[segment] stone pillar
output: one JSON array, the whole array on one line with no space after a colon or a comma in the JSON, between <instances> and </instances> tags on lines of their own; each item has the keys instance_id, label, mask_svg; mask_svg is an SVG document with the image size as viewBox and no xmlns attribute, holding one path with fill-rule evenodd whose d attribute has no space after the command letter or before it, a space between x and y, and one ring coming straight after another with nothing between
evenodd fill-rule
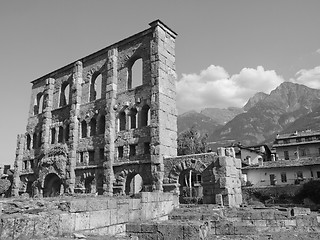
<instances>
[{"instance_id":1,"label":"stone pillar","mask_svg":"<svg viewBox=\"0 0 320 240\"><path fill-rule=\"evenodd\" d=\"M71 100L70 121L69 144L69 156L67 167L66 186L65 191L70 193L74 193L75 181L75 172L77 153L79 128L79 124L78 117L80 113L81 95L82 87L81 89L82 79L82 73L83 69L81 60L75 63L73 73L73 81L71 87Z\"/></svg>"},{"instance_id":2,"label":"stone pillar","mask_svg":"<svg viewBox=\"0 0 320 240\"><path fill-rule=\"evenodd\" d=\"M52 116L51 112L52 110L53 98L54 84L55 80L51 78L47 78L49 79L46 79L46 85L44 91L44 105L43 110L44 108L43 115L42 134L41 136L42 148L45 152L49 147L50 141L50 128L52 121Z\"/></svg>"},{"instance_id":3,"label":"stone pillar","mask_svg":"<svg viewBox=\"0 0 320 240\"><path fill-rule=\"evenodd\" d=\"M152 190L163 191L163 186L162 186L164 170L163 161L163 157L173 157L177 155L177 120L176 97L175 83L176 79L175 64L175 43L176 33L171 30L161 22L158 20L150 23L151 28L153 28L153 38L151 41L151 77L152 93L150 110L151 112L151 144L151 172L153 180L152 186Z\"/></svg>"},{"instance_id":4,"label":"stone pillar","mask_svg":"<svg viewBox=\"0 0 320 240\"><path fill-rule=\"evenodd\" d=\"M11 192L12 196L19 196L20 178L20 173L22 169L22 162L24 150L25 142L25 135L22 134L17 136L16 159L15 157L14 168L13 181L12 186L12 190Z\"/></svg>"},{"instance_id":5,"label":"stone pillar","mask_svg":"<svg viewBox=\"0 0 320 240\"><path fill-rule=\"evenodd\" d=\"M106 88L106 98L105 135L104 134L105 141L104 154L105 154L103 162L103 195L113 196L113 188L114 176L113 167L115 155L115 145L114 143L116 139L116 106L117 84L117 61L118 53L117 49L112 49L108 51L107 69L107 73L106 80L107 81Z\"/></svg>"}]
</instances>

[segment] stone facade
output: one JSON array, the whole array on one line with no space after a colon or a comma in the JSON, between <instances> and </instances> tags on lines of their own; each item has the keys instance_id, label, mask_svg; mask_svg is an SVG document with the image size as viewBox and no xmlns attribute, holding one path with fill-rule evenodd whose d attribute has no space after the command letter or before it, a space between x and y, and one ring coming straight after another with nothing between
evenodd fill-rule
<instances>
[{"instance_id":1,"label":"stone facade","mask_svg":"<svg viewBox=\"0 0 320 240\"><path fill-rule=\"evenodd\" d=\"M201 180L199 182L199 188L201 185L201 190L203 197L203 203L208 204L218 204L224 206L237 207L242 204L241 179L241 160L234 157L236 156L233 148L219 148L217 153L212 152L208 153L166 158L164 160L165 169L164 186L165 191L169 191L181 194L179 190L181 183L181 177L185 171L191 170L197 173L201 176Z\"/></svg>"},{"instance_id":2,"label":"stone facade","mask_svg":"<svg viewBox=\"0 0 320 240\"><path fill-rule=\"evenodd\" d=\"M174 157L177 153L177 120L175 80L175 42L176 34L158 19L150 24L150 28L145 30L33 81L30 108L26 133L18 136L15 164L15 170L12 194L17 195L24 192L34 195L54 196L63 193L83 192L110 195L114 193L130 193L130 181L137 175L141 175L141 187L146 191L163 191L162 185L164 172L163 157L168 156ZM141 67L136 74L135 64L141 62Z\"/></svg>"}]
</instances>

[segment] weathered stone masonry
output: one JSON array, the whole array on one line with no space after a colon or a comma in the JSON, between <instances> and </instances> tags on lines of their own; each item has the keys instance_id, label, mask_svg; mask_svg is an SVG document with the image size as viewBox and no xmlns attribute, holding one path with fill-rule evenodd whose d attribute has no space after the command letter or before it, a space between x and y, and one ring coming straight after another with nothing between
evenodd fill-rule
<instances>
[{"instance_id":1,"label":"weathered stone masonry","mask_svg":"<svg viewBox=\"0 0 320 240\"><path fill-rule=\"evenodd\" d=\"M175 71L175 43L176 33L158 20L150 23L150 28L92 54L33 81L30 108L26 133L18 136L15 166L15 175L12 193L16 195L25 192L35 195L53 196L65 192L72 193L76 191L96 192L111 195L115 192L120 193L128 192L129 181L138 173L142 177L144 191L163 190L163 156L176 156L177 142L176 110ZM142 79L136 79L133 71L136 60L142 61ZM134 85L137 80L141 84Z\"/></svg>"}]
</instances>

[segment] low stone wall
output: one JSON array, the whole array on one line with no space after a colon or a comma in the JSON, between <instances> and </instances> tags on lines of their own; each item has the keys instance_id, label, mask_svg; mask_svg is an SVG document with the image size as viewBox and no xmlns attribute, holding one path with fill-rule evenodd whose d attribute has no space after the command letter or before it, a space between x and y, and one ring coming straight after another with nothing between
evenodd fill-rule
<instances>
[{"instance_id":1,"label":"low stone wall","mask_svg":"<svg viewBox=\"0 0 320 240\"><path fill-rule=\"evenodd\" d=\"M178 197L170 193L142 192L138 198L123 198L101 197L90 197L75 199L60 200L56 203L52 203L53 207L45 212L41 208L29 209L27 205L25 210L19 213L9 214L3 213L0 217L1 222L0 229L0 240L38 238L43 239L49 236L58 236L69 235L75 232L91 235L109 235L124 234L126 231L126 224L130 222L153 220L168 220L168 215L178 204ZM4 205L9 203L2 203Z\"/></svg>"},{"instance_id":2,"label":"low stone wall","mask_svg":"<svg viewBox=\"0 0 320 240\"><path fill-rule=\"evenodd\" d=\"M140 240L155 239L182 239L186 240L203 239L253 239L257 240L264 239L279 239L277 238L268 238L276 233L289 233L293 234L302 233L306 234L311 233L317 236L316 240L320 238L320 216L316 213L312 213L308 208L262 208L258 209L246 208L216 208L212 205L204 205L194 208L181 206L170 214L170 220L162 222L152 222L130 223L127 226L127 234L136 237ZM307 237L300 239L310 239Z\"/></svg>"}]
</instances>

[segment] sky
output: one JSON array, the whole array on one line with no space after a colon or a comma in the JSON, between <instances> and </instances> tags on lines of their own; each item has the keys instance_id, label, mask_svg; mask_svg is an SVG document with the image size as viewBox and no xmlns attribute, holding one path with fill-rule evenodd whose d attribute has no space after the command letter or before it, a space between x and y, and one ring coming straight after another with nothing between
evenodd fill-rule
<instances>
[{"instance_id":1,"label":"sky","mask_svg":"<svg viewBox=\"0 0 320 240\"><path fill-rule=\"evenodd\" d=\"M31 81L136 33L149 28L149 23L158 18L179 34L176 39L177 103L179 114L192 110L198 111L207 107L225 108L230 107L242 107L257 91L268 93L284 81L288 81L304 84L310 87L320 89L320 0L299 1L295 0L271 0L267 1L253 0L222 1L210 0L164 0L160 1L146 0L119 0L115 1L81 0L19 0L0 0L0 66L1 74L0 101L1 107L0 164L14 164L17 134L25 134L29 108L31 89Z\"/></svg>"}]
</instances>

